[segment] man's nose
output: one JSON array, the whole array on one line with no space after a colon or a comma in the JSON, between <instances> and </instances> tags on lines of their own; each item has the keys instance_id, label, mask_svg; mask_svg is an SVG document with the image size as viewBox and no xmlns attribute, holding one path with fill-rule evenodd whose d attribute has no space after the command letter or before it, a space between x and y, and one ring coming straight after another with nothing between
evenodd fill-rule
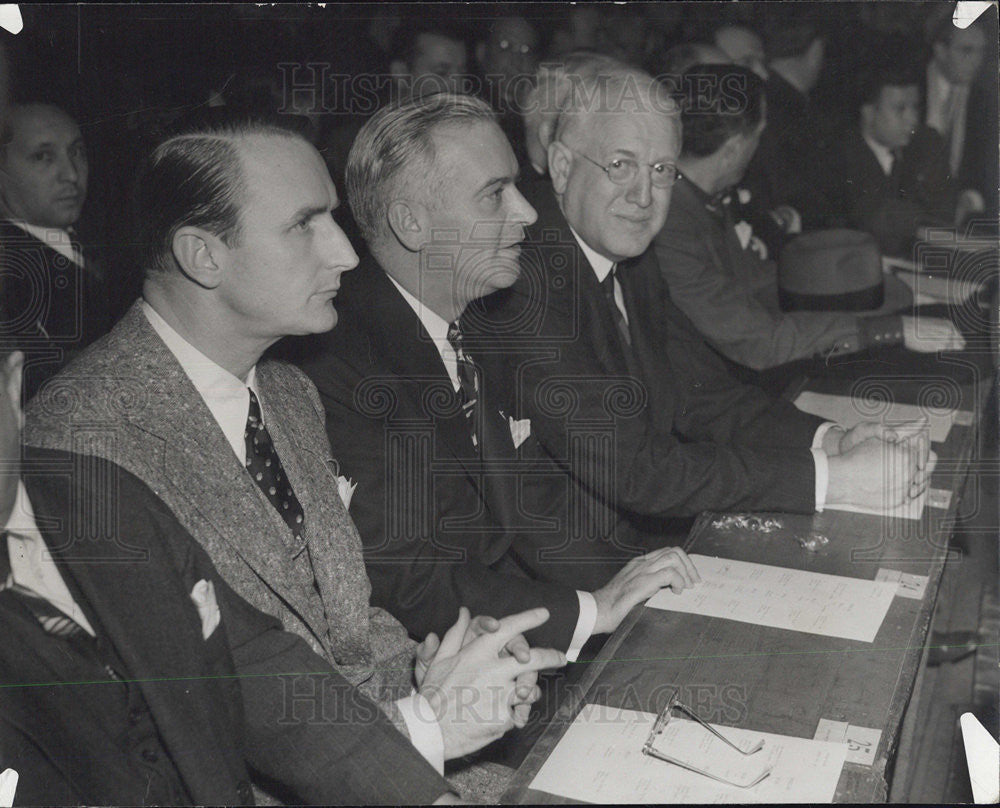
<instances>
[{"instance_id":1,"label":"man's nose","mask_svg":"<svg viewBox=\"0 0 1000 808\"><path fill-rule=\"evenodd\" d=\"M75 159L68 155L63 155L58 162L58 171L57 176L60 181L76 184L79 182L81 174L81 168Z\"/></svg>"},{"instance_id":2,"label":"man's nose","mask_svg":"<svg viewBox=\"0 0 1000 808\"><path fill-rule=\"evenodd\" d=\"M512 187L513 195L512 208L510 219L517 223L527 227L533 224L537 221L537 212L516 187Z\"/></svg>"},{"instance_id":3,"label":"man's nose","mask_svg":"<svg viewBox=\"0 0 1000 808\"><path fill-rule=\"evenodd\" d=\"M629 188L626 197L627 201L644 208L649 206L652 200L651 193L652 184L651 179L652 168L647 166L640 166L636 176Z\"/></svg>"},{"instance_id":4,"label":"man's nose","mask_svg":"<svg viewBox=\"0 0 1000 808\"><path fill-rule=\"evenodd\" d=\"M331 215L323 233L323 258L330 267L336 269L341 273L354 269L359 264L359 258L347 236Z\"/></svg>"}]
</instances>

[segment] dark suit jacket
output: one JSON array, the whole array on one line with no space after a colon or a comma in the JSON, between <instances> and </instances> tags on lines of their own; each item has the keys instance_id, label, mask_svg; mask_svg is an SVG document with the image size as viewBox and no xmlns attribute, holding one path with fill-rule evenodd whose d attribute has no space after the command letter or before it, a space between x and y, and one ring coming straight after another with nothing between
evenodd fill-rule
<instances>
[{"instance_id":1,"label":"dark suit jacket","mask_svg":"<svg viewBox=\"0 0 1000 808\"><path fill-rule=\"evenodd\" d=\"M88 344L105 333L111 326L106 288L101 278L89 269L83 269L38 239L7 220L0 220L0 344L6 341L26 352L25 385L25 400L30 399L41 385Z\"/></svg>"},{"instance_id":2,"label":"dark suit jacket","mask_svg":"<svg viewBox=\"0 0 1000 808\"><path fill-rule=\"evenodd\" d=\"M282 786L289 799L314 803L380 803L432 801L449 788L380 711L277 621L250 606L223 581L202 549L144 484L123 469L105 462L59 452L26 449L23 478L40 528L74 597L97 633L112 643L130 680L137 681L165 746L194 804L231 804L252 802L248 772ZM30 642L38 628L32 615L9 600L0 605L4 637L0 658L0 760L19 771L18 804L138 804L144 794L121 790L125 763L121 742L88 712L88 684L65 684L58 662L36 653ZM329 721L281 721L292 681L299 690L323 689ZM190 592L199 579L212 582L222 618L207 640ZM282 674L319 674L305 685Z\"/></svg>"},{"instance_id":3,"label":"dark suit jacket","mask_svg":"<svg viewBox=\"0 0 1000 808\"><path fill-rule=\"evenodd\" d=\"M759 146L747 169L744 182L751 191L754 204L769 210L781 205L791 205L801 214L804 230L817 225L817 218L823 216L823 202L815 193L814 175L822 143L826 138L822 124L824 114L815 110L809 99L800 92L775 71L771 71L765 87L767 124L761 136Z\"/></svg>"},{"instance_id":4,"label":"dark suit jacket","mask_svg":"<svg viewBox=\"0 0 1000 808\"><path fill-rule=\"evenodd\" d=\"M945 143L938 133L929 127L921 126L901 154L899 164L889 176L885 175L875 155L856 128L844 133L833 153L833 159L823 161L824 171L820 184L830 190L831 206L842 219L830 223L867 231L877 238L884 254L908 255L915 239L917 228L923 225L953 226L956 192L948 164Z\"/></svg>"},{"instance_id":5,"label":"dark suit jacket","mask_svg":"<svg viewBox=\"0 0 1000 808\"><path fill-rule=\"evenodd\" d=\"M791 404L770 399L757 388L737 384L682 314L663 296L659 270L652 248L619 271L634 348L626 353L605 295L560 211L550 188L530 198L540 214L522 254L522 275L512 289L489 296L476 310L483 341L503 349L501 367L517 418L530 418L541 450L568 470L576 484L569 511L578 520L573 551L585 551L591 538L620 550L634 540L626 527L630 515L674 516L695 514L705 509L767 509L810 512L814 509L814 464L808 448L820 420L797 411Z\"/></svg>"},{"instance_id":6,"label":"dark suit jacket","mask_svg":"<svg viewBox=\"0 0 1000 808\"><path fill-rule=\"evenodd\" d=\"M520 545L531 542L531 535L519 534L523 512L518 507L517 480L531 468L519 468L507 421L498 411L488 379L481 385L481 405L491 427L483 437L485 463L472 445L470 427L436 347L412 309L373 258L368 258L354 271L344 276L336 304L340 318L335 330L294 345L301 364L316 385L326 411L326 431L341 472L358 483L349 509L363 539L373 603L393 612L415 636L448 630L463 604L473 612L499 617L543 604L551 611L548 623L528 634L533 643L566 649L578 618L578 599L573 587L533 580L530 562L518 553Z\"/></svg>"}]
</instances>

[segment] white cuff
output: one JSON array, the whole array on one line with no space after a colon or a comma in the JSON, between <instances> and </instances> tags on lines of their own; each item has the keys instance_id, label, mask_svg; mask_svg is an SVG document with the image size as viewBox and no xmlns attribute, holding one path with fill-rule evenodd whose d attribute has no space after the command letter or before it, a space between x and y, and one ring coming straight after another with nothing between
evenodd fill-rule
<instances>
[{"instance_id":1,"label":"white cuff","mask_svg":"<svg viewBox=\"0 0 1000 808\"><path fill-rule=\"evenodd\" d=\"M582 648L593 633L597 618L597 607L595 597L589 592L577 591L579 603L579 617L570 644L566 652L567 662L575 662Z\"/></svg>"},{"instance_id":2,"label":"white cuff","mask_svg":"<svg viewBox=\"0 0 1000 808\"><path fill-rule=\"evenodd\" d=\"M829 471L827 455L822 449L812 448L811 452L813 456L815 468L815 511L822 512L825 508L829 477Z\"/></svg>"},{"instance_id":3,"label":"white cuff","mask_svg":"<svg viewBox=\"0 0 1000 808\"><path fill-rule=\"evenodd\" d=\"M815 433L811 446L812 449L822 449L824 440L827 433L831 428L839 426L837 423L828 421L821 424Z\"/></svg>"},{"instance_id":4,"label":"white cuff","mask_svg":"<svg viewBox=\"0 0 1000 808\"><path fill-rule=\"evenodd\" d=\"M444 770L444 743L442 731L432 708L428 701L420 694L415 692L413 695L396 701L396 705L405 723L410 736L410 741L420 754L443 776Z\"/></svg>"}]
</instances>

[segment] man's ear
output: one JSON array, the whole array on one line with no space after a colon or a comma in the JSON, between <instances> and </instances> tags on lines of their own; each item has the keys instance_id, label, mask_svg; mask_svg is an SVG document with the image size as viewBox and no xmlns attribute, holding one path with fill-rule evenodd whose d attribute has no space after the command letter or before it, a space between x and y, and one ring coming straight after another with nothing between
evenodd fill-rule
<instances>
[{"instance_id":1,"label":"man's ear","mask_svg":"<svg viewBox=\"0 0 1000 808\"><path fill-rule=\"evenodd\" d=\"M426 209L422 204L406 199L399 199L390 203L387 212L387 218L390 229L398 241L409 251L416 252L420 250L428 240Z\"/></svg>"},{"instance_id":2,"label":"man's ear","mask_svg":"<svg viewBox=\"0 0 1000 808\"><path fill-rule=\"evenodd\" d=\"M718 153L722 167L727 169L731 166L736 165L742 158L742 154L747 145L747 138L743 133L737 132L729 137L721 146Z\"/></svg>"},{"instance_id":3,"label":"man's ear","mask_svg":"<svg viewBox=\"0 0 1000 808\"><path fill-rule=\"evenodd\" d=\"M3 374L4 394L10 402L18 421L19 429L23 429L24 423L24 416L21 401L24 355L21 351L12 351L3 362Z\"/></svg>"},{"instance_id":4,"label":"man's ear","mask_svg":"<svg viewBox=\"0 0 1000 808\"><path fill-rule=\"evenodd\" d=\"M570 149L562 143L554 140L549 144L547 154L549 172L555 193L560 194L564 193L568 180L573 158Z\"/></svg>"},{"instance_id":5,"label":"man's ear","mask_svg":"<svg viewBox=\"0 0 1000 808\"><path fill-rule=\"evenodd\" d=\"M201 228L190 226L183 226L176 231L172 240L172 253L178 265L186 276L204 288L209 289L217 288L222 279L222 272L226 255L229 249L220 238Z\"/></svg>"},{"instance_id":6,"label":"man's ear","mask_svg":"<svg viewBox=\"0 0 1000 808\"><path fill-rule=\"evenodd\" d=\"M861 104L860 111L860 120L862 125L863 131L867 131L871 126L874 115L874 105L870 103Z\"/></svg>"}]
</instances>

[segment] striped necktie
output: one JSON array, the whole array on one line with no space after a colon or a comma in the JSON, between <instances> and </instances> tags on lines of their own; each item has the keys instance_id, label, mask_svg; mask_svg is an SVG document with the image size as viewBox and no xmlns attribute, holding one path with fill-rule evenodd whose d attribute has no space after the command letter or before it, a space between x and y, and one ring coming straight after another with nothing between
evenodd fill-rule
<instances>
[{"instance_id":1,"label":"striped necktie","mask_svg":"<svg viewBox=\"0 0 1000 808\"><path fill-rule=\"evenodd\" d=\"M456 354L457 368L463 411L470 425L471 436L473 445L478 449L479 444L478 435L480 431L478 417L479 380L475 364L463 349L463 336L457 320L449 325L446 338Z\"/></svg>"},{"instance_id":2,"label":"striped necktie","mask_svg":"<svg viewBox=\"0 0 1000 808\"><path fill-rule=\"evenodd\" d=\"M618 265L613 264L609 273L601 283L602 288L609 303L615 323L626 345L631 347L632 342L627 321L619 301L624 302L620 284L616 276Z\"/></svg>"},{"instance_id":3,"label":"striped necktie","mask_svg":"<svg viewBox=\"0 0 1000 808\"><path fill-rule=\"evenodd\" d=\"M7 535L15 535L5 531L0 534L0 591L8 590L20 600L32 613L46 632L52 636L68 638L87 633L81 626L40 594L30 588L14 582L11 571Z\"/></svg>"}]
</instances>

